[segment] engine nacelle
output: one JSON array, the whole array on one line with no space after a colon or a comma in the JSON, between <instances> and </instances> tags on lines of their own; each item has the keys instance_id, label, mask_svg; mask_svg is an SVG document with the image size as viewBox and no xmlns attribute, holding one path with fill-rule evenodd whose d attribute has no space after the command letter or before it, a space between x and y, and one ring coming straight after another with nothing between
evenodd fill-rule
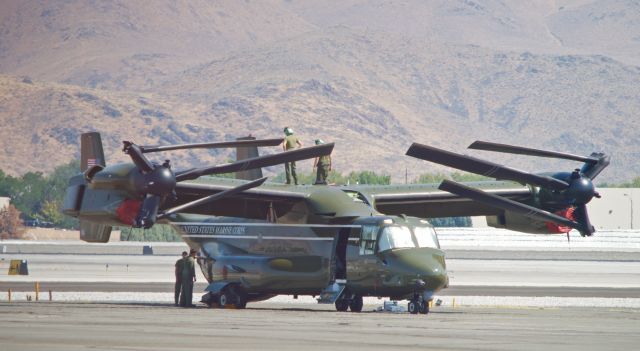
<instances>
[{"instance_id":1,"label":"engine nacelle","mask_svg":"<svg viewBox=\"0 0 640 351\"><path fill-rule=\"evenodd\" d=\"M64 214L83 220L112 226L127 225L131 224L122 220L121 207L131 196L126 192L107 189L96 188L87 183L82 175L77 175L71 179L67 188L62 210Z\"/></svg>"},{"instance_id":2,"label":"engine nacelle","mask_svg":"<svg viewBox=\"0 0 640 351\"><path fill-rule=\"evenodd\" d=\"M512 230L535 234L564 234L569 232L573 228L546 221L538 221L516 213L510 212L506 212L502 215L494 216L487 216L486 219L488 225L492 227ZM573 208L569 208L567 209L556 212L557 215L573 220Z\"/></svg>"}]
</instances>

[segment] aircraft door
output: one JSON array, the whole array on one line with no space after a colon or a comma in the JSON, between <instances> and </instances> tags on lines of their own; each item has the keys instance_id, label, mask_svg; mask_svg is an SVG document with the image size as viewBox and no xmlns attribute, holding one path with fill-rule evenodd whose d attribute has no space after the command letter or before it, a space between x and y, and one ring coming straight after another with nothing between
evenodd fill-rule
<instances>
[{"instance_id":1,"label":"aircraft door","mask_svg":"<svg viewBox=\"0 0 640 351\"><path fill-rule=\"evenodd\" d=\"M356 277L351 278L351 283L362 291L364 295L375 295L378 286L380 266L381 262L375 254L379 226L375 225L363 225L360 236L359 245L359 255L357 262Z\"/></svg>"},{"instance_id":2,"label":"aircraft door","mask_svg":"<svg viewBox=\"0 0 640 351\"><path fill-rule=\"evenodd\" d=\"M331 276L331 281L335 281L337 279L347 279L346 273L347 271L347 248L350 231L350 228L341 228L338 233L333 242L333 250L331 266L332 271Z\"/></svg>"}]
</instances>

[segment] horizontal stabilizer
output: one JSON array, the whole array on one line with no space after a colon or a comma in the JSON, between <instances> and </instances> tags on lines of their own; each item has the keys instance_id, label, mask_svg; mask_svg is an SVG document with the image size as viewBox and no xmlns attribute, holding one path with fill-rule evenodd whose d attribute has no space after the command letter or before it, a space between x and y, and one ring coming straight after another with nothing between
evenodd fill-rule
<instances>
[{"instance_id":1,"label":"horizontal stabilizer","mask_svg":"<svg viewBox=\"0 0 640 351\"><path fill-rule=\"evenodd\" d=\"M87 242L98 243L105 243L109 241L111 232L112 230L112 226L91 222L80 220L80 239Z\"/></svg>"}]
</instances>

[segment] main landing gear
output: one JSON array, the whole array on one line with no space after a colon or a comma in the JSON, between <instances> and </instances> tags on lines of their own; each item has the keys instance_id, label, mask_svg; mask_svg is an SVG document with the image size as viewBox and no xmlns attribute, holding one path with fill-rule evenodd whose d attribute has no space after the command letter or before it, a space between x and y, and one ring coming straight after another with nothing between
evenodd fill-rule
<instances>
[{"instance_id":1,"label":"main landing gear","mask_svg":"<svg viewBox=\"0 0 640 351\"><path fill-rule=\"evenodd\" d=\"M216 306L220 308L231 308L242 309L246 308L247 300L247 295L243 287L239 285L234 284L230 284L223 288L218 294L214 294L210 293L203 297L202 301L210 307Z\"/></svg>"},{"instance_id":2,"label":"main landing gear","mask_svg":"<svg viewBox=\"0 0 640 351\"><path fill-rule=\"evenodd\" d=\"M337 311L344 312L350 309L351 312L361 312L363 307L363 297L359 295L353 295L350 297L342 297L335 301L335 306Z\"/></svg>"},{"instance_id":3,"label":"main landing gear","mask_svg":"<svg viewBox=\"0 0 640 351\"><path fill-rule=\"evenodd\" d=\"M430 300L424 300L420 294L415 294L408 304L408 309L409 313L414 314L428 314L429 312L429 304Z\"/></svg>"}]
</instances>

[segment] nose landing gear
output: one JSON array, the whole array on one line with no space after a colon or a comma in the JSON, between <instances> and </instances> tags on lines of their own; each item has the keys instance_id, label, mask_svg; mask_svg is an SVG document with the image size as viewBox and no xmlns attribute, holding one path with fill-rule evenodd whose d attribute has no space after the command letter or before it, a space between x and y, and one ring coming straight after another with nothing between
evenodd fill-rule
<instances>
[{"instance_id":1,"label":"nose landing gear","mask_svg":"<svg viewBox=\"0 0 640 351\"><path fill-rule=\"evenodd\" d=\"M420 294L414 294L413 298L409 301L408 305L408 309L409 313L414 314L428 314L429 312L429 304L431 300L424 300Z\"/></svg>"}]
</instances>

